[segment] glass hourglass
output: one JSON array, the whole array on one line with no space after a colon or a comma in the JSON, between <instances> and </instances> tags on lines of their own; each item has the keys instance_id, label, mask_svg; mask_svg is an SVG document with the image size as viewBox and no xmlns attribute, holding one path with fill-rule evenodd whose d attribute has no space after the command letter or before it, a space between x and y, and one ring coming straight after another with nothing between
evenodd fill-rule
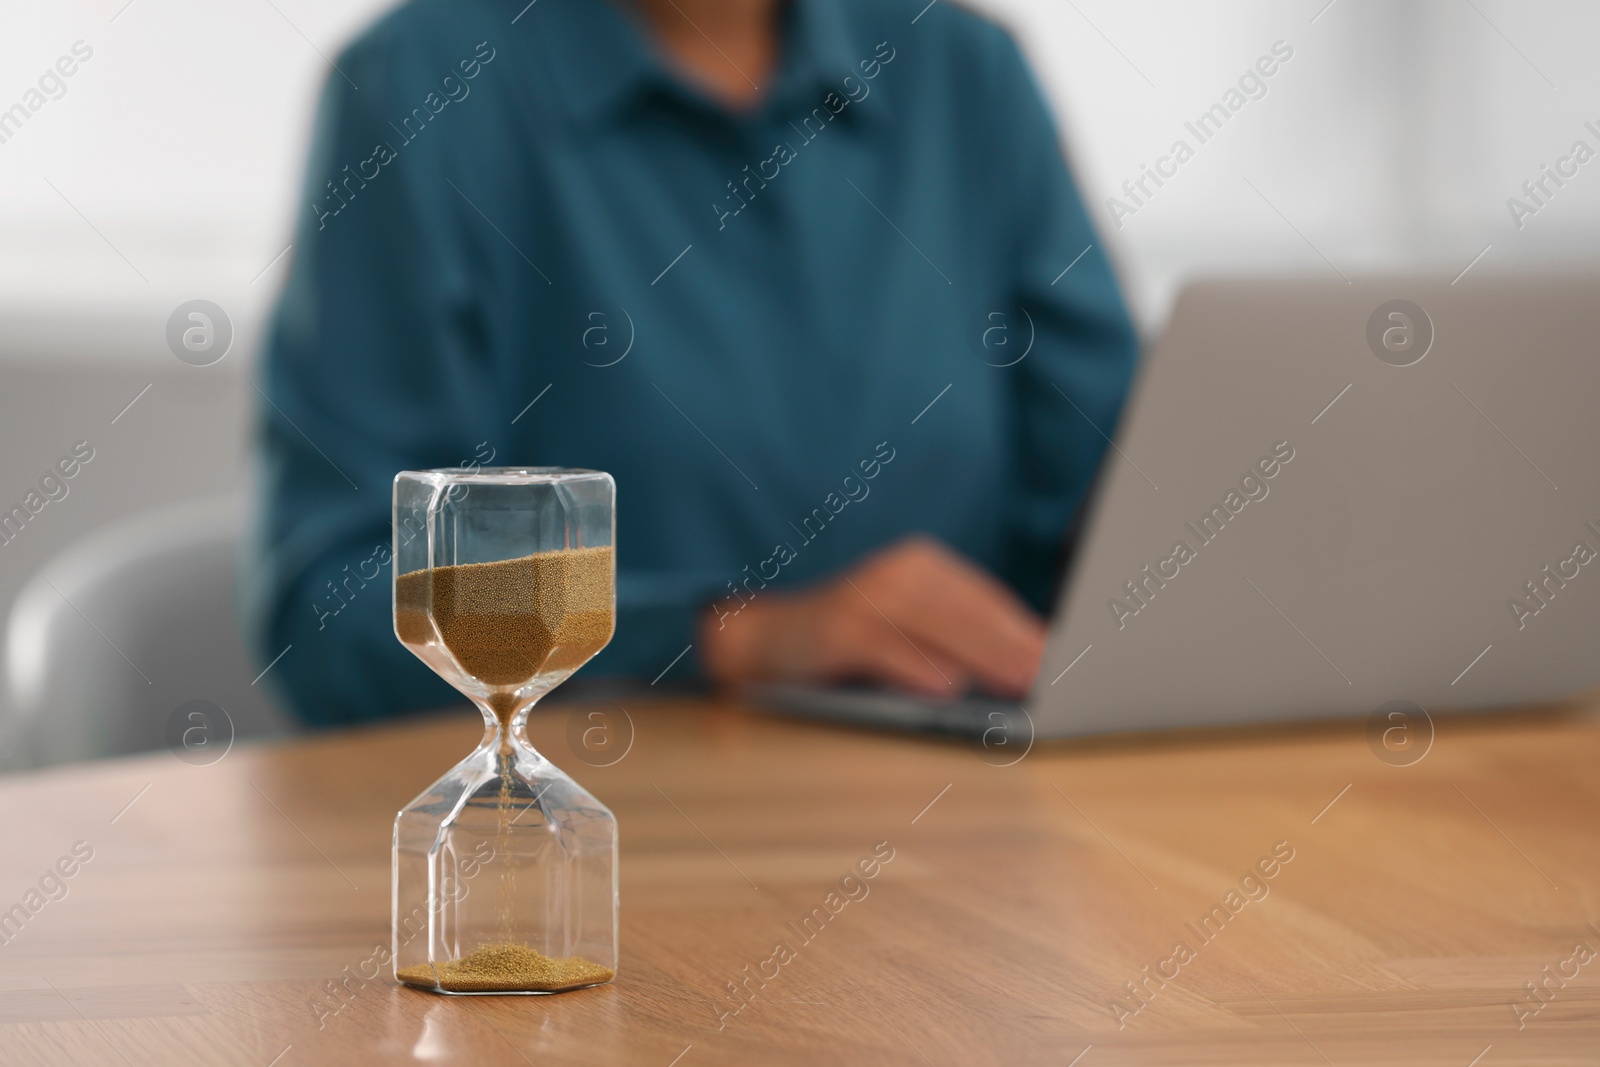
<instances>
[{"instance_id":1,"label":"glass hourglass","mask_svg":"<svg viewBox=\"0 0 1600 1067\"><path fill-rule=\"evenodd\" d=\"M393 968L397 981L448 994L550 993L610 982L617 964L617 843L615 819L608 809L530 745L525 730L531 707L610 642L614 626L614 481L603 472L552 468L404 471L393 481L394 617L398 640L475 703L485 718L485 734L476 749L401 811L394 825L392 885Z\"/></svg>"}]
</instances>

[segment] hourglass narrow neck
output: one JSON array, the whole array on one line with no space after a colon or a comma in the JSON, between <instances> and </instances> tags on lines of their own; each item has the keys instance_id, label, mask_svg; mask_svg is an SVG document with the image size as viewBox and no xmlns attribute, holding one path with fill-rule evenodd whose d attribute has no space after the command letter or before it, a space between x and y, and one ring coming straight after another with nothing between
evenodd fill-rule
<instances>
[{"instance_id":1,"label":"hourglass narrow neck","mask_svg":"<svg viewBox=\"0 0 1600 1067\"><path fill-rule=\"evenodd\" d=\"M485 742L502 755L510 755L515 749L537 756L526 734L527 719L537 699L511 693L498 693L476 701L485 720Z\"/></svg>"}]
</instances>

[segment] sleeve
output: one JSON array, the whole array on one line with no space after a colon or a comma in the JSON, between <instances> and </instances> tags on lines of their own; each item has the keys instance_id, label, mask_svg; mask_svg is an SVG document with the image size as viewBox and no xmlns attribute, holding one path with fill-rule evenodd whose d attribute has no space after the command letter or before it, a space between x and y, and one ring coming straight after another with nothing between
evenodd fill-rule
<instances>
[{"instance_id":1,"label":"sleeve","mask_svg":"<svg viewBox=\"0 0 1600 1067\"><path fill-rule=\"evenodd\" d=\"M704 676L698 633L702 615L726 590L726 576L710 577L699 571L643 571L631 568L619 560L617 579L617 624L615 639L584 671L589 676L631 677L645 681L698 679Z\"/></svg>"},{"instance_id":2,"label":"sleeve","mask_svg":"<svg viewBox=\"0 0 1600 1067\"><path fill-rule=\"evenodd\" d=\"M301 719L318 726L363 721L450 702L455 692L399 643L392 632L389 555L392 476L401 469L464 464L479 455L471 411L481 411L488 378L486 348L467 264L448 201L419 190L447 190L432 146L408 147L381 115L403 112L402 54L368 44L348 51L320 100L306 183L307 210L295 232L289 280L274 314L254 388L257 411L256 470L257 514L241 560L243 622L262 668L281 654L266 678Z\"/></svg>"},{"instance_id":3,"label":"sleeve","mask_svg":"<svg viewBox=\"0 0 1600 1067\"><path fill-rule=\"evenodd\" d=\"M1034 349L1015 367L1014 398L1019 467L1010 526L1009 568L1023 596L1039 611L1047 611L1062 559L1065 535L1084 503L1115 430L1136 364L1138 342L1103 243L1093 228L1063 157L1055 122L1015 42L1005 36L1006 99L996 113L1011 116L1016 188L1014 227L1015 299L1034 324Z\"/></svg>"}]
</instances>

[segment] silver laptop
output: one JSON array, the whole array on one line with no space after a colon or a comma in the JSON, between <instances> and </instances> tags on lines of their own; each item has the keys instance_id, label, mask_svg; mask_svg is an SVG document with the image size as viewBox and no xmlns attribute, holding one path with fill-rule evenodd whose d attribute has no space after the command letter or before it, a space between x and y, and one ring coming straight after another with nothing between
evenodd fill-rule
<instances>
[{"instance_id":1,"label":"silver laptop","mask_svg":"<svg viewBox=\"0 0 1600 1067\"><path fill-rule=\"evenodd\" d=\"M771 687L756 696L773 710L865 724L960 733L1047 737L1361 715L1398 700L1432 711L1481 709L1555 701L1600 684L1600 281L1589 277L1475 277L1464 279L1201 281L1183 290L1161 341L1149 355L1104 463L1054 616L1042 669L1027 705L981 700L933 703L882 691Z\"/></svg>"}]
</instances>

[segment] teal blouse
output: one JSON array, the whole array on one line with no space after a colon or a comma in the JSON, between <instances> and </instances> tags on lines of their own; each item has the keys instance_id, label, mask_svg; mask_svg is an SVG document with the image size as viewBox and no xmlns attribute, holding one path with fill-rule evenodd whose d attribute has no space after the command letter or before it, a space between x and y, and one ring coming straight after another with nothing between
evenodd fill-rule
<instances>
[{"instance_id":1,"label":"teal blouse","mask_svg":"<svg viewBox=\"0 0 1600 1067\"><path fill-rule=\"evenodd\" d=\"M1105 254L1066 169L1051 118L1012 38L961 7L918 0L792 0L783 11L781 60L750 111L730 111L672 73L625 8L599 0L412 0L385 17L338 56L321 101L290 272L259 365L258 520L245 557L245 617L262 665L289 648L267 677L307 721L363 721L449 701L453 693L395 640L391 626L390 481L399 469L486 465L580 466L611 471L618 484L619 619L615 641L583 673L671 679L696 676L695 619L711 604L725 617L765 591L816 581L913 531L936 536L1003 578L1039 610L1048 608L1062 540L1113 432L1135 362L1136 341Z\"/></svg>"}]
</instances>

